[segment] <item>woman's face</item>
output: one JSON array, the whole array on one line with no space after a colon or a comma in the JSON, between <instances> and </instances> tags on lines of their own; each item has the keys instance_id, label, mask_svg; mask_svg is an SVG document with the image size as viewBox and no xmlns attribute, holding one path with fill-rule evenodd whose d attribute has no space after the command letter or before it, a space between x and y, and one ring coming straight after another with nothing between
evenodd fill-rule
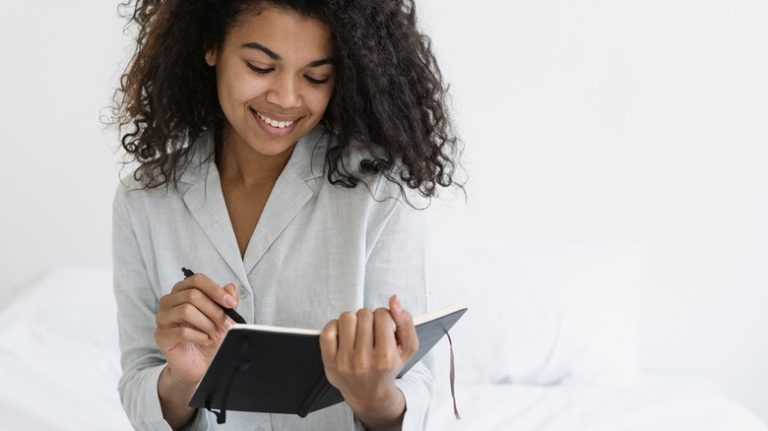
<instances>
[{"instance_id":1,"label":"woman's face","mask_svg":"<svg viewBox=\"0 0 768 431\"><path fill-rule=\"evenodd\" d=\"M208 64L216 67L218 98L223 111L230 125L229 138L239 140L263 155L278 155L289 149L318 123L324 114L333 90L334 78L330 32L326 25L319 21L282 8L266 6L258 12L245 13L227 35L220 49L207 52L205 58Z\"/></svg>"}]
</instances>

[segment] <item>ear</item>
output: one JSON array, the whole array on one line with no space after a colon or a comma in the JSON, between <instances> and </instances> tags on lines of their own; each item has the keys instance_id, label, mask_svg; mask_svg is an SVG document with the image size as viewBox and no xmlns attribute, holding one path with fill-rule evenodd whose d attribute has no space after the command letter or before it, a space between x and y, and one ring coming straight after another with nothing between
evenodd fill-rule
<instances>
[{"instance_id":1,"label":"ear","mask_svg":"<svg viewBox=\"0 0 768 431\"><path fill-rule=\"evenodd\" d=\"M211 49L206 52L205 56L205 60L208 65L212 67L216 65L216 60L217 54L215 49Z\"/></svg>"}]
</instances>

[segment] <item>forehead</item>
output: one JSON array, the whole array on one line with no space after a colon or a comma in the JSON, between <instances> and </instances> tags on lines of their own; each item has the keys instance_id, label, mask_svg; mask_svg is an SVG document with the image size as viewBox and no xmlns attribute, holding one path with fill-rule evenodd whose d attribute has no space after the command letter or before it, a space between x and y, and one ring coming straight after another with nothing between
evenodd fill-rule
<instances>
[{"instance_id":1,"label":"forehead","mask_svg":"<svg viewBox=\"0 0 768 431\"><path fill-rule=\"evenodd\" d=\"M330 31L327 25L318 19L306 16L287 8L271 6L262 6L255 10L243 12L227 35L225 43L230 49L239 49L242 44L250 42L256 42L265 46L276 52L286 59L295 58L308 58L317 59L332 56L332 48Z\"/></svg>"}]
</instances>

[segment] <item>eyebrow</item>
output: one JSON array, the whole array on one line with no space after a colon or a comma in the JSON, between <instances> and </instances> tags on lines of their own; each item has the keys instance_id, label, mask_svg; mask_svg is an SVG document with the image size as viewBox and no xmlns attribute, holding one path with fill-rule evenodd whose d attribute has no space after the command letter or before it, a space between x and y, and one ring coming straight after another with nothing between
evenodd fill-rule
<instances>
[{"instance_id":1,"label":"eyebrow","mask_svg":"<svg viewBox=\"0 0 768 431\"><path fill-rule=\"evenodd\" d=\"M245 48L252 49L260 51L264 53L274 60L280 60L283 58L281 56L272 50L256 42L249 42L241 45L241 48ZM329 64L333 65L333 58L326 58L324 59L316 60L308 63L307 67L318 67L324 65Z\"/></svg>"}]
</instances>

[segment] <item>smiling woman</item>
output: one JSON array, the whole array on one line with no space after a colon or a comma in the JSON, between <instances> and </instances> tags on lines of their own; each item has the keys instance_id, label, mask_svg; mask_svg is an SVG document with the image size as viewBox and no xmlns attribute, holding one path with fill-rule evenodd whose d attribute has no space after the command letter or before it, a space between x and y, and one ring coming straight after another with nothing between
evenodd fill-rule
<instances>
[{"instance_id":1,"label":"smiling woman","mask_svg":"<svg viewBox=\"0 0 768 431\"><path fill-rule=\"evenodd\" d=\"M323 118L333 90L332 48L328 26L322 22L288 9L262 6L262 8L243 14L227 35L222 45L208 51L205 57L206 63L216 69L218 99L231 128L224 131L225 141L242 140L241 144L261 155L273 156L285 154L301 136L305 135Z\"/></svg>"},{"instance_id":2,"label":"smiling woman","mask_svg":"<svg viewBox=\"0 0 768 431\"><path fill-rule=\"evenodd\" d=\"M195 138L205 131L217 133L217 147L232 126L238 137L254 146L255 131L244 132L245 114L254 113L261 131L275 146L265 154L275 155L318 123L334 139L325 155L326 176L331 183L354 188L366 173L379 173L405 193L403 185L429 197L437 195L438 187L458 186L455 176L460 149L446 105L446 90L427 36L417 31L415 5L409 0L368 1L248 0L210 1L140 0L123 3L138 31L136 51L118 89L112 124L121 128L123 148L140 164L133 176L148 188L176 183ZM362 143L370 152L355 166L344 165L343 159L353 141ZM296 126L286 123L297 119Z\"/></svg>"},{"instance_id":3,"label":"smiling woman","mask_svg":"<svg viewBox=\"0 0 768 431\"><path fill-rule=\"evenodd\" d=\"M117 187L113 209L113 267L123 374L118 388L132 426L141 429L212 429L220 417L187 406L191 397L232 323L222 309L233 308L249 323L322 329L320 347L326 379L341 392L344 402L303 417L271 413L229 412L226 429L392 429L419 430L425 427L432 386L431 359L427 355L400 378L395 378L419 347L411 314L427 312L422 211L416 209L413 201L436 196L438 186L451 187L459 151L445 104L445 89L427 38L417 30L413 2L400 0L341 1L285 0L141 0L124 4L138 30L135 53L117 91L114 122L121 132L121 145L139 166ZM181 278L181 266L195 267L194 276Z\"/></svg>"}]
</instances>

